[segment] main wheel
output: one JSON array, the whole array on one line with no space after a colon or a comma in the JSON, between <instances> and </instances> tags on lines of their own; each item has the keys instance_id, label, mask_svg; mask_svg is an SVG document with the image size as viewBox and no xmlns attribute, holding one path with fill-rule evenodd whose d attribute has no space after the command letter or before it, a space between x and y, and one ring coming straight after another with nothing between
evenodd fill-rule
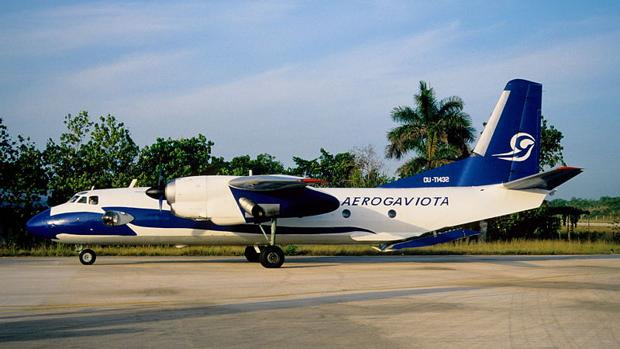
<instances>
[{"instance_id":1,"label":"main wheel","mask_svg":"<svg viewBox=\"0 0 620 349\"><path fill-rule=\"evenodd\" d=\"M259 253L257 253L254 247L255 246L247 246L245 249L244 255L248 262L259 262Z\"/></svg>"},{"instance_id":2,"label":"main wheel","mask_svg":"<svg viewBox=\"0 0 620 349\"><path fill-rule=\"evenodd\" d=\"M282 250L277 246L265 246L261 251L259 260L262 266L266 268L279 268L284 262L284 254Z\"/></svg>"},{"instance_id":3,"label":"main wheel","mask_svg":"<svg viewBox=\"0 0 620 349\"><path fill-rule=\"evenodd\" d=\"M79 259L82 264L85 265L91 265L95 262L96 258L96 254L93 250L89 249L85 249L79 252Z\"/></svg>"}]
</instances>

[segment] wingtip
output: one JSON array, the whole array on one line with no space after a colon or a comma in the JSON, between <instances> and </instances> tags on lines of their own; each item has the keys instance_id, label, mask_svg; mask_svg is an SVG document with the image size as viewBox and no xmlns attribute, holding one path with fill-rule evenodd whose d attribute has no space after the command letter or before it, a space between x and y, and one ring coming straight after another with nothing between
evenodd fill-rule
<instances>
[{"instance_id":1,"label":"wingtip","mask_svg":"<svg viewBox=\"0 0 620 349\"><path fill-rule=\"evenodd\" d=\"M561 166L556 169L559 171L576 171L583 172L584 168L580 167L568 166Z\"/></svg>"},{"instance_id":2,"label":"wingtip","mask_svg":"<svg viewBox=\"0 0 620 349\"><path fill-rule=\"evenodd\" d=\"M322 179L312 178L303 178L300 180L302 183L311 184L323 184L327 183L327 181Z\"/></svg>"}]
</instances>

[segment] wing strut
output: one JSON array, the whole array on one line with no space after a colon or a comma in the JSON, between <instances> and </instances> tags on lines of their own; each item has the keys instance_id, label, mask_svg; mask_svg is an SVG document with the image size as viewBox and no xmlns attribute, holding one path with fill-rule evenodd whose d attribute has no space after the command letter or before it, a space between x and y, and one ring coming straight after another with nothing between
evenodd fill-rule
<instances>
[{"instance_id":1,"label":"wing strut","mask_svg":"<svg viewBox=\"0 0 620 349\"><path fill-rule=\"evenodd\" d=\"M270 236L268 237L263 227L260 223L258 225L262 233L266 240L269 245L274 246L275 246L276 242L276 236L277 218L272 218L271 221L271 227Z\"/></svg>"}]
</instances>

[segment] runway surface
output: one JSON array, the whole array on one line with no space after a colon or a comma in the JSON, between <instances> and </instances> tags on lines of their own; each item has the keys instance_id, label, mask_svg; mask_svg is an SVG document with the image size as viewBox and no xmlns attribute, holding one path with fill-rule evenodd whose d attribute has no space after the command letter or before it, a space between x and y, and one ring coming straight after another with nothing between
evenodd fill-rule
<instances>
[{"instance_id":1,"label":"runway surface","mask_svg":"<svg viewBox=\"0 0 620 349\"><path fill-rule=\"evenodd\" d=\"M269 270L235 257L99 257L94 266L81 266L76 258L0 258L0 348L63 348L80 347L103 348L225 348L229 347L400 348L620 348L620 256L382 256L378 257L290 257L282 269Z\"/></svg>"}]
</instances>

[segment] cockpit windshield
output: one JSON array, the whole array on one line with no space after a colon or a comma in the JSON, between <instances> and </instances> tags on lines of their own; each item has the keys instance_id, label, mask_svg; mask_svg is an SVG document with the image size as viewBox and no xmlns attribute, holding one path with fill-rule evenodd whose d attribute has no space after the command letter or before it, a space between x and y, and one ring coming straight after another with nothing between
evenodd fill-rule
<instances>
[{"instance_id":1,"label":"cockpit windshield","mask_svg":"<svg viewBox=\"0 0 620 349\"><path fill-rule=\"evenodd\" d=\"M76 194L70 198L68 202L71 203L87 203L87 198L88 200L88 204L95 205L97 205L99 200L98 201L98 196L93 196L87 197L87 195L85 195L89 192L84 191Z\"/></svg>"}]
</instances>

